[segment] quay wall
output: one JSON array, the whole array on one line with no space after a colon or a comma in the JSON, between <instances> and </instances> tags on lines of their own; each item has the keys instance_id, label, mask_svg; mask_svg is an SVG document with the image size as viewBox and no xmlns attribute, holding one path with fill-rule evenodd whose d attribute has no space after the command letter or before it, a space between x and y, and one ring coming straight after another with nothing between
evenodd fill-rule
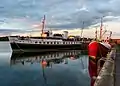
<instances>
[{"instance_id":1,"label":"quay wall","mask_svg":"<svg viewBox=\"0 0 120 86\"><path fill-rule=\"evenodd\" d=\"M112 49L110 53L108 53L106 60L100 72L99 73L97 78L94 84L94 86L114 86L114 62L116 51L115 47L114 49Z\"/></svg>"}]
</instances>

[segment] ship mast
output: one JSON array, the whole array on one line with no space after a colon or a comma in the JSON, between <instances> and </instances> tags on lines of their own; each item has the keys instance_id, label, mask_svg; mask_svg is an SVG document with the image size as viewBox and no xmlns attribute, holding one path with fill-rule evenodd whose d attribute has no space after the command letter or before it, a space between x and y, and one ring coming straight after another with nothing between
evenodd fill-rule
<instances>
[{"instance_id":1,"label":"ship mast","mask_svg":"<svg viewBox=\"0 0 120 86\"><path fill-rule=\"evenodd\" d=\"M109 39L111 39L112 31L110 31Z\"/></svg>"},{"instance_id":2,"label":"ship mast","mask_svg":"<svg viewBox=\"0 0 120 86\"><path fill-rule=\"evenodd\" d=\"M103 22L103 18L101 18L101 22L100 29L100 41L102 38L102 34Z\"/></svg>"},{"instance_id":3,"label":"ship mast","mask_svg":"<svg viewBox=\"0 0 120 86\"><path fill-rule=\"evenodd\" d=\"M45 14L42 21L42 26L41 33L42 31L41 36L42 37L44 31L45 25Z\"/></svg>"},{"instance_id":4,"label":"ship mast","mask_svg":"<svg viewBox=\"0 0 120 86\"><path fill-rule=\"evenodd\" d=\"M81 34L81 38L82 38L84 26L84 20L82 23Z\"/></svg>"},{"instance_id":5,"label":"ship mast","mask_svg":"<svg viewBox=\"0 0 120 86\"><path fill-rule=\"evenodd\" d=\"M96 26L95 37L97 41L97 28Z\"/></svg>"}]
</instances>

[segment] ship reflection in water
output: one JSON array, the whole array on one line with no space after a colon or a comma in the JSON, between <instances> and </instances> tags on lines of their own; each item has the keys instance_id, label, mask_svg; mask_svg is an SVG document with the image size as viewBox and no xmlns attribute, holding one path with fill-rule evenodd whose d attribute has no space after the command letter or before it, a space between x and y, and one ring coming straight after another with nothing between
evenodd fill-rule
<instances>
[{"instance_id":1,"label":"ship reflection in water","mask_svg":"<svg viewBox=\"0 0 120 86\"><path fill-rule=\"evenodd\" d=\"M6 60L9 59L9 65L6 64L8 63L4 63L0 57L0 62L2 62L5 64L0 64L1 71L0 72L0 86L90 86L90 81L88 73L88 57L86 51L74 50L71 51L65 51L40 53L38 54L37 52L36 54L32 53L13 53L10 58L4 56Z\"/></svg>"}]
</instances>

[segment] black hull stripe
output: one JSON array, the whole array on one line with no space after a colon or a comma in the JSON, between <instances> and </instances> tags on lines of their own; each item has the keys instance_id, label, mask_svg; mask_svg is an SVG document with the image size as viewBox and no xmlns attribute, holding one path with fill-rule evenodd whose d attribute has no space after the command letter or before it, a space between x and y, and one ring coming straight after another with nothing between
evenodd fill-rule
<instances>
[{"instance_id":1,"label":"black hull stripe","mask_svg":"<svg viewBox=\"0 0 120 86\"><path fill-rule=\"evenodd\" d=\"M68 45L51 45L47 44L49 45L39 44L27 44L15 43L11 43L11 46L14 52L16 49L16 51L19 50L23 51L21 50L28 51L39 51L44 50L42 51L46 50L50 49L48 50L53 50L66 49L87 49L87 45L83 46L85 45L80 44L76 44L72 45L74 44ZM86 46L86 47L85 48L85 46Z\"/></svg>"}]
</instances>

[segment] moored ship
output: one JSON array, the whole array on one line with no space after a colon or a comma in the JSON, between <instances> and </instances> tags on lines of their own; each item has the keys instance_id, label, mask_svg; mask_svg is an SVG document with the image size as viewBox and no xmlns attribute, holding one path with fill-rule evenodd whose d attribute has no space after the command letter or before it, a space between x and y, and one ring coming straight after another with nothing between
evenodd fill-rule
<instances>
[{"instance_id":1,"label":"moored ship","mask_svg":"<svg viewBox=\"0 0 120 86\"><path fill-rule=\"evenodd\" d=\"M103 26L102 21L102 17L101 19L100 34L100 36L98 40L97 37L97 28L96 31L95 40L91 42L88 46L88 50L89 62L89 66L88 66L90 78L91 78L91 86L94 86L94 83L101 69L102 68L107 57L107 54L111 51L112 47L110 44L110 42L112 31L110 31L110 33L109 37L106 38L108 39L104 39L102 38L103 36L106 32L106 29L103 34L103 31L102 33L103 27L102 29Z\"/></svg>"},{"instance_id":2,"label":"moored ship","mask_svg":"<svg viewBox=\"0 0 120 86\"><path fill-rule=\"evenodd\" d=\"M46 37L27 37L13 36L9 37L9 42L10 40L11 47L13 51L17 51L32 52L36 52L50 50L52 51L61 49L87 49L87 45L89 44L90 40L91 39L82 39L75 37L70 38L68 37L65 38L66 32L63 36L60 34L54 34L53 37L50 37L49 35ZM49 34L48 32L47 34Z\"/></svg>"},{"instance_id":3,"label":"moored ship","mask_svg":"<svg viewBox=\"0 0 120 86\"><path fill-rule=\"evenodd\" d=\"M51 49L51 51L63 49L87 49L87 45L90 43L91 39L83 38L76 36L68 36L68 31L64 31L64 33L62 34L56 33L58 34L53 34L51 30L50 32L49 30L45 32L43 31L45 26L45 15L42 22L42 27L41 36L39 37L28 37L14 36L10 36L9 39L11 46L12 50L15 51L33 52L37 52L49 50L50 51Z\"/></svg>"}]
</instances>

